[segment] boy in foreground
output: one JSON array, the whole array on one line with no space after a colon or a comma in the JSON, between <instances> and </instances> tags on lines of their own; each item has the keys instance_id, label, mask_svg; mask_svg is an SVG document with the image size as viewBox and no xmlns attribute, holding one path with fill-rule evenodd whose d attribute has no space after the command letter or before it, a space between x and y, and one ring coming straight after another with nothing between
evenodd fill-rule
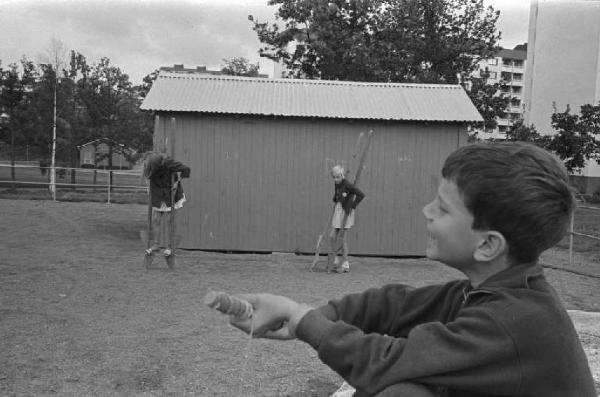
<instances>
[{"instance_id":1,"label":"boy in foreground","mask_svg":"<svg viewBox=\"0 0 600 397\"><path fill-rule=\"evenodd\" d=\"M544 397L597 397L587 360L572 322L553 288L549 285L537 260L541 252L558 243L565 234L575 204L564 167L556 158L544 150L529 144L513 142L509 143L478 143L460 148L450 155L444 164L437 197L423 208L428 234L427 257L441 262L464 273L467 279L418 288L401 285L389 285L336 299L316 310L285 297L268 294L240 295L255 307L252 319L231 318L232 324L248 333L253 326L253 336L275 339L299 339L314 347L322 361L339 374L356 389L355 396L458 397L511 396Z\"/></svg>"}]
</instances>

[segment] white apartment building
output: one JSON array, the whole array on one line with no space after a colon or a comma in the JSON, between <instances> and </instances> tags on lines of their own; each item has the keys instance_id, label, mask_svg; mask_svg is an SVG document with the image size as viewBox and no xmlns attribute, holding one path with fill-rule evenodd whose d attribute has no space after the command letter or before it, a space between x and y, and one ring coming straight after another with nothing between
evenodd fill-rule
<instances>
[{"instance_id":1,"label":"white apartment building","mask_svg":"<svg viewBox=\"0 0 600 397\"><path fill-rule=\"evenodd\" d=\"M482 76L485 71L489 72L488 84L503 83L505 86L501 89L501 93L511 98L505 113L497 119L498 126L493 130L486 132L480 137L486 139L490 138L501 139L506 138L506 133L514 122L523 117L523 93L524 79L527 56L527 44L521 44L512 49L501 49L494 57L480 61L478 70L473 74L477 77Z\"/></svg>"},{"instance_id":2,"label":"white apartment building","mask_svg":"<svg viewBox=\"0 0 600 397\"><path fill-rule=\"evenodd\" d=\"M551 134L555 133L551 126L551 117L555 106L560 113L569 105L573 114L579 114L581 105L588 104L598 104L600 100L600 0L531 0L527 56L529 63L525 79L525 109L524 118L526 125L534 124L539 134ZM600 165L593 161L583 170L583 176L600 176Z\"/></svg>"}]
</instances>

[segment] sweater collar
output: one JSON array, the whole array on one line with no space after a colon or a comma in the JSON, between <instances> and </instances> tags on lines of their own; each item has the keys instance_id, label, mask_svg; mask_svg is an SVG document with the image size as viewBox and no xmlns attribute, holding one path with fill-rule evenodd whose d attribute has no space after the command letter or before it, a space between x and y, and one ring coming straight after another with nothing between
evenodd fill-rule
<instances>
[{"instance_id":1,"label":"sweater collar","mask_svg":"<svg viewBox=\"0 0 600 397\"><path fill-rule=\"evenodd\" d=\"M529 280L542 276L543 274L542 266L539 263L535 262L533 263L529 263L512 266L500 272L493 275L486 280L476 289L491 290L495 290L501 288L529 288Z\"/></svg>"}]
</instances>

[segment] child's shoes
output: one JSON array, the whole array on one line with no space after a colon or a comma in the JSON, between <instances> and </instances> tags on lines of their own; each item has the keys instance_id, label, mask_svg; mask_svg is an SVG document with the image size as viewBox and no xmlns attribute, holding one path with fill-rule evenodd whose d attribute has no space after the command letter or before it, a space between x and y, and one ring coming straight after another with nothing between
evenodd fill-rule
<instances>
[{"instance_id":1,"label":"child's shoes","mask_svg":"<svg viewBox=\"0 0 600 397\"><path fill-rule=\"evenodd\" d=\"M348 261L344 261L342 264L341 268L343 273L348 273L350 269L350 266Z\"/></svg>"},{"instance_id":2,"label":"child's shoes","mask_svg":"<svg viewBox=\"0 0 600 397\"><path fill-rule=\"evenodd\" d=\"M145 250L145 254L147 255L151 255L155 252L159 251L160 247L159 249L158 245L152 245L151 247Z\"/></svg>"},{"instance_id":3,"label":"child's shoes","mask_svg":"<svg viewBox=\"0 0 600 397\"><path fill-rule=\"evenodd\" d=\"M329 260L328 260L326 269L327 273L336 272L338 272L340 260L341 259L337 256L334 257L332 268L329 264L330 264Z\"/></svg>"}]
</instances>

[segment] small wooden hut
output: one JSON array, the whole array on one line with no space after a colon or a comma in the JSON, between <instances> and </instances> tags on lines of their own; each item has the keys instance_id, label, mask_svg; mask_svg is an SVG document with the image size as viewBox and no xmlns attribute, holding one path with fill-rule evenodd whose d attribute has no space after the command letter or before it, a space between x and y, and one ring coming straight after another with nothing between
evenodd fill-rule
<instances>
[{"instance_id":1,"label":"small wooden hut","mask_svg":"<svg viewBox=\"0 0 600 397\"><path fill-rule=\"evenodd\" d=\"M314 252L317 237L325 229L332 206L333 183L329 170L333 162L345 161L352 181L356 165L352 157L359 133L373 130L374 134L359 186L367 195L357 212L356 225L347 236L352 255L418 256L424 254L426 241L425 221L420 209L436 194L440 169L446 155L467 142L467 123L483 120L460 85L399 84L287 79L272 79L173 73L162 71L142 104L142 109L155 111L154 146L165 147L170 156L192 167L191 179L184 182L188 203L180 213L178 228L183 237L180 247L190 249L265 252Z\"/></svg>"}]
</instances>

